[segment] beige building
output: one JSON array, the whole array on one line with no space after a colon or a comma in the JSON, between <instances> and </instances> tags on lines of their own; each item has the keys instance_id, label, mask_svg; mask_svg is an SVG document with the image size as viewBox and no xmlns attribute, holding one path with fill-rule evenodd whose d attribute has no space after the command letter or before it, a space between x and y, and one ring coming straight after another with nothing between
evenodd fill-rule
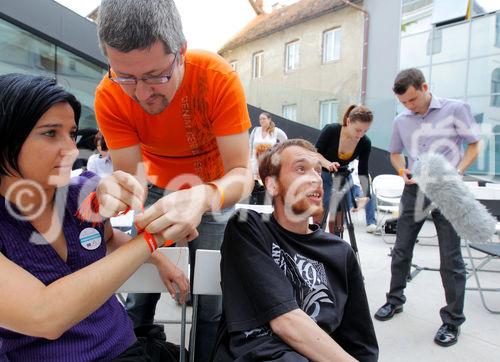
<instances>
[{"instance_id":1,"label":"beige building","mask_svg":"<svg viewBox=\"0 0 500 362\"><path fill-rule=\"evenodd\" d=\"M363 42L363 13L339 0L302 0L292 5L274 8L272 12L259 14L219 50L219 54L225 58L237 71L244 85L248 103L284 117L320 129L326 124L341 120L343 112L349 105L360 101Z\"/></svg>"}]
</instances>

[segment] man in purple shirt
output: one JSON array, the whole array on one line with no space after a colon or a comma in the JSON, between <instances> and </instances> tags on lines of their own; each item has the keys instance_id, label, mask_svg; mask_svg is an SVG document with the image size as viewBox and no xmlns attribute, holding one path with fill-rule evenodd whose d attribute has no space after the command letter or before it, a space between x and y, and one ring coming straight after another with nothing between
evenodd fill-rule
<instances>
[{"instance_id":1,"label":"man in purple shirt","mask_svg":"<svg viewBox=\"0 0 500 362\"><path fill-rule=\"evenodd\" d=\"M416 183L411 177L409 169L420 156L429 152L442 154L462 175L478 156L480 136L479 129L471 114L470 106L460 101L441 98L432 95L421 71L413 68L399 72L395 80L393 90L401 103L407 109L397 116L393 123L393 131L389 149L392 165L404 179L405 186L401 200L401 213L398 220L396 243L392 253L390 289L386 296L388 301L375 313L375 318L381 321L389 320L397 313L402 312L406 299L403 293L406 286L406 278L410 270L413 250L418 234L425 220L425 211L430 205L430 200L423 196ZM434 209L431 213L437 231L440 254L440 271L447 304L439 311L443 323L436 334L434 340L440 346L449 346L456 343L459 335L459 326L466 320L463 312L466 276L464 262L461 254L460 239L451 225L438 210ZM403 156L403 149L408 154L408 167ZM464 151L463 147L464 143L468 145Z\"/></svg>"}]
</instances>

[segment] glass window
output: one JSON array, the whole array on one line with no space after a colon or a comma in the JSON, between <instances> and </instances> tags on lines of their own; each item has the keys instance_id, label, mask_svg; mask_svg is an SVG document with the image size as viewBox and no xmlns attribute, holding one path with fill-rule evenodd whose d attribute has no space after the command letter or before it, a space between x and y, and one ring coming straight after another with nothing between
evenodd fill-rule
<instances>
[{"instance_id":1,"label":"glass window","mask_svg":"<svg viewBox=\"0 0 500 362\"><path fill-rule=\"evenodd\" d=\"M1 19L0 20L0 32L1 36L0 49L0 74L10 73L14 72L18 73L44 75L51 77L55 77L55 45L41 39L28 32Z\"/></svg>"},{"instance_id":2,"label":"glass window","mask_svg":"<svg viewBox=\"0 0 500 362\"><path fill-rule=\"evenodd\" d=\"M235 61L231 61L230 64L233 70L237 71L237 63L239 62Z\"/></svg>"},{"instance_id":3,"label":"glass window","mask_svg":"<svg viewBox=\"0 0 500 362\"><path fill-rule=\"evenodd\" d=\"M402 10L403 14L407 13L412 12L421 8L429 5L432 4L433 0L402 0Z\"/></svg>"},{"instance_id":4,"label":"glass window","mask_svg":"<svg viewBox=\"0 0 500 362\"><path fill-rule=\"evenodd\" d=\"M490 116L491 112L490 113L489 97L468 97L467 102L471 107L471 109L473 116L478 123L490 122L491 120Z\"/></svg>"},{"instance_id":5,"label":"glass window","mask_svg":"<svg viewBox=\"0 0 500 362\"><path fill-rule=\"evenodd\" d=\"M338 109L339 101L335 100L320 101L320 129L321 129L328 124L336 123L338 119Z\"/></svg>"},{"instance_id":6,"label":"glass window","mask_svg":"<svg viewBox=\"0 0 500 362\"><path fill-rule=\"evenodd\" d=\"M435 50L438 45L439 47L439 51L433 53L432 63L438 63L450 61L466 59L467 57L469 34L469 23L463 23L461 24L456 24L452 26L438 29L434 29L434 40L437 44L432 46Z\"/></svg>"},{"instance_id":7,"label":"glass window","mask_svg":"<svg viewBox=\"0 0 500 362\"><path fill-rule=\"evenodd\" d=\"M471 59L469 64L468 87L467 92L468 96L488 96L492 91L492 82L494 70L500 67L500 53L499 55L481 58Z\"/></svg>"},{"instance_id":8,"label":"glass window","mask_svg":"<svg viewBox=\"0 0 500 362\"><path fill-rule=\"evenodd\" d=\"M497 0L472 0L473 4L471 8L472 16L476 16L494 12L495 11L500 10L500 2Z\"/></svg>"},{"instance_id":9,"label":"glass window","mask_svg":"<svg viewBox=\"0 0 500 362\"><path fill-rule=\"evenodd\" d=\"M432 23L435 24L439 24L448 23L465 19L468 9L469 4L469 0L434 0L433 6Z\"/></svg>"},{"instance_id":10,"label":"glass window","mask_svg":"<svg viewBox=\"0 0 500 362\"><path fill-rule=\"evenodd\" d=\"M417 34L401 38L401 49L400 68L403 69L428 65L430 61L430 57L427 53L427 49L428 39L431 32L425 32L423 33Z\"/></svg>"},{"instance_id":11,"label":"glass window","mask_svg":"<svg viewBox=\"0 0 500 362\"><path fill-rule=\"evenodd\" d=\"M429 36L427 46L427 55L440 53L442 50L442 30L440 29L435 29L429 33Z\"/></svg>"},{"instance_id":12,"label":"glass window","mask_svg":"<svg viewBox=\"0 0 500 362\"><path fill-rule=\"evenodd\" d=\"M82 113L79 128L96 127L96 123L94 109L94 102L95 90L106 71L102 68L76 55L58 47L57 50L57 82L75 95L82 104Z\"/></svg>"},{"instance_id":13,"label":"glass window","mask_svg":"<svg viewBox=\"0 0 500 362\"><path fill-rule=\"evenodd\" d=\"M286 44L285 57L285 72L288 72L297 69L299 65L299 40Z\"/></svg>"},{"instance_id":14,"label":"glass window","mask_svg":"<svg viewBox=\"0 0 500 362\"><path fill-rule=\"evenodd\" d=\"M447 63L439 65L434 65L432 68L431 83L431 91L440 97L455 98L462 98L465 96L466 72L466 61L462 61L460 62Z\"/></svg>"},{"instance_id":15,"label":"glass window","mask_svg":"<svg viewBox=\"0 0 500 362\"><path fill-rule=\"evenodd\" d=\"M471 107L472 113L477 122L481 124L484 144L483 143L482 151L477 160L469 170L472 172L478 172L484 174L500 174L500 108L491 106L490 104L491 98L487 96L482 97L469 97L467 101Z\"/></svg>"},{"instance_id":16,"label":"glass window","mask_svg":"<svg viewBox=\"0 0 500 362\"><path fill-rule=\"evenodd\" d=\"M494 70L491 77L491 93L492 93L490 105L494 107L500 108L500 67Z\"/></svg>"},{"instance_id":17,"label":"glass window","mask_svg":"<svg viewBox=\"0 0 500 362\"><path fill-rule=\"evenodd\" d=\"M262 76L262 68L263 56L263 52L258 52L253 55L253 67L252 65L253 73L253 78L256 79L261 78Z\"/></svg>"},{"instance_id":18,"label":"glass window","mask_svg":"<svg viewBox=\"0 0 500 362\"><path fill-rule=\"evenodd\" d=\"M426 1L418 0L414 0L406 1L408 0L403 0L402 5L402 20L401 31L403 36L417 33L430 30L432 27L431 23L432 15L432 0L424 0Z\"/></svg>"},{"instance_id":19,"label":"glass window","mask_svg":"<svg viewBox=\"0 0 500 362\"><path fill-rule=\"evenodd\" d=\"M500 48L500 13L497 13L495 17L495 47Z\"/></svg>"},{"instance_id":20,"label":"glass window","mask_svg":"<svg viewBox=\"0 0 500 362\"><path fill-rule=\"evenodd\" d=\"M296 121L297 117L297 105L295 104L292 104L288 105L283 105L282 110L283 117L287 119L292 121Z\"/></svg>"},{"instance_id":21,"label":"glass window","mask_svg":"<svg viewBox=\"0 0 500 362\"><path fill-rule=\"evenodd\" d=\"M341 36L341 28L333 29L323 32L323 64L328 62L337 60L340 58Z\"/></svg>"},{"instance_id":22,"label":"glass window","mask_svg":"<svg viewBox=\"0 0 500 362\"><path fill-rule=\"evenodd\" d=\"M499 19L500 13L496 14L480 17L482 18L472 19L471 30L471 39L470 56L473 57L491 55L500 53L500 28Z\"/></svg>"}]
</instances>

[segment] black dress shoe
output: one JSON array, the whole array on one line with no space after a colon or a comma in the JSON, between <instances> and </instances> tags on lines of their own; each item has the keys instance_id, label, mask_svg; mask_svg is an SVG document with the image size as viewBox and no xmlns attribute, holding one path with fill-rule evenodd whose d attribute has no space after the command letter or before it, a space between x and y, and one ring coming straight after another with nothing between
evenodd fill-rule
<instances>
[{"instance_id":1,"label":"black dress shoe","mask_svg":"<svg viewBox=\"0 0 500 362\"><path fill-rule=\"evenodd\" d=\"M446 347L453 345L458 342L458 335L460 334L460 330L459 326L454 325L445 323L440 327L435 336L434 341L437 344L441 346Z\"/></svg>"},{"instance_id":2,"label":"black dress shoe","mask_svg":"<svg viewBox=\"0 0 500 362\"><path fill-rule=\"evenodd\" d=\"M390 303L386 303L376 312L374 316L377 320L381 321L385 321L390 319L395 315L393 314L399 313L403 311L403 305L394 305Z\"/></svg>"}]
</instances>

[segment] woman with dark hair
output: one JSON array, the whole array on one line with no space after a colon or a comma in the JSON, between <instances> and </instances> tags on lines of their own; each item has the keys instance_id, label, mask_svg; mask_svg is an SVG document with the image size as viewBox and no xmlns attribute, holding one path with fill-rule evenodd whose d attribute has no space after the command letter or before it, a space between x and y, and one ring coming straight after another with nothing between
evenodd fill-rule
<instances>
[{"instance_id":1,"label":"woman with dark hair","mask_svg":"<svg viewBox=\"0 0 500 362\"><path fill-rule=\"evenodd\" d=\"M332 172L337 172L341 166L347 167L349 163L355 159L359 159L358 168L358 173L362 189L365 197L359 200L358 208L363 208L370 196L369 186L368 165L369 156L371 151L371 141L365 134L371 126L373 119L372 113L367 107L352 105L345 111L342 124L330 124L324 127L316 143L321 162L323 168L322 173L324 195L323 199L324 213L328 213L330 204L332 184ZM337 214L329 223L329 230L338 235L342 233L343 229L343 219L339 208ZM323 218L316 218L315 222L320 223ZM343 185L346 180L341 180L340 184ZM340 200L335 201L340 205Z\"/></svg>"},{"instance_id":2,"label":"woman with dark hair","mask_svg":"<svg viewBox=\"0 0 500 362\"><path fill-rule=\"evenodd\" d=\"M133 333L132 324L123 308L114 295L115 291L149 258L157 246L163 245L163 239L145 232L131 240L129 236L111 228L109 221L96 218L87 221L82 212L81 204L95 188L99 178L88 172L70 181L71 166L77 155L75 140L81 107L77 99L49 78L16 74L0 75L0 328L0 361L73 361L122 360L132 355L138 361L150 361ZM172 264L173 275L179 270ZM184 291L188 289L188 283L185 279ZM135 201L134 208L142 206Z\"/></svg>"}]
</instances>

